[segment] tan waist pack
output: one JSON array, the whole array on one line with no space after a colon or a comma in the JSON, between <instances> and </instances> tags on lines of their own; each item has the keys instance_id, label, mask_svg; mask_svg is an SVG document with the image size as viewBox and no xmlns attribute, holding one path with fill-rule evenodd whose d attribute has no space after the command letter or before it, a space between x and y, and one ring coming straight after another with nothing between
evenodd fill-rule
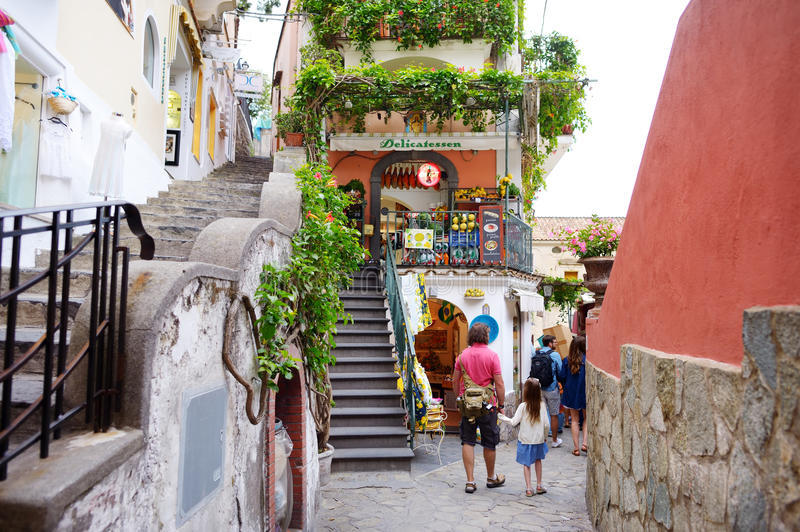
<instances>
[{"instance_id":1,"label":"tan waist pack","mask_svg":"<svg viewBox=\"0 0 800 532\"><path fill-rule=\"evenodd\" d=\"M494 389L492 385L486 386L479 386L468 375L462 362L460 361L462 371L462 375L465 383L465 390L462 396L457 397L457 406L459 411L462 416L472 421L476 418L484 415L489 412L489 402L494 394Z\"/></svg>"}]
</instances>

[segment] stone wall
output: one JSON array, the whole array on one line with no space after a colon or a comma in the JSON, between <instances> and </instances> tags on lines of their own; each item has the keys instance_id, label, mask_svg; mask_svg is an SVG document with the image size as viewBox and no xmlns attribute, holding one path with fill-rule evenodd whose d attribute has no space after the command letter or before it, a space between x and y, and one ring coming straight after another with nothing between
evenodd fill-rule
<instances>
[{"instance_id":1,"label":"stone wall","mask_svg":"<svg viewBox=\"0 0 800 532\"><path fill-rule=\"evenodd\" d=\"M800 385L800 307L751 308L744 313L743 337L745 350L741 368L705 359L667 354L628 344L621 348L621 375L619 379L589 364L587 370L587 414L590 424L586 499L592 522L599 530L769 530L791 530L800 522L800 409L797 404Z\"/></svg>"}]
</instances>

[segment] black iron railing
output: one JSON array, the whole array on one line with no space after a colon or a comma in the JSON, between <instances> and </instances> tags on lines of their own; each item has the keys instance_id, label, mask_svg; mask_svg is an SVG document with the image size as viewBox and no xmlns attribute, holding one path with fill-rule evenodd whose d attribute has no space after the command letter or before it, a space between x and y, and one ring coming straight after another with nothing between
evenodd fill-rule
<instances>
[{"instance_id":1,"label":"black iron railing","mask_svg":"<svg viewBox=\"0 0 800 532\"><path fill-rule=\"evenodd\" d=\"M95 431L106 431L111 423L112 409L119 412L123 365L119 355L124 352L129 248L119 245L120 221L125 218L131 231L139 239L141 259L150 260L154 253L154 241L143 228L140 214L134 205L120 201L103 202L0 212L0 254L7 283L0 281L0 304L6 306L5 340L0 381L2 385L2 403L0 407L0 480L6 480L8 463L34 444L39 442L41 459L48 457L51 438L58 439L67 420L84 410L86 424L92 424ZM71 264L84 250L92 253L91 288L86 300L89 304L89 340L68 360L68 340ZM40 282L47 282L45 331L27 350L17 346L19 299ZM41 394L29 404L12 403L14 377L22 373L41 379ZM49 259L46 269L28 274L28 279L21 281L21 256L35 247L49 245ZM65 403L65 381L85 359L86 363L86 390L79 395L85 399L67 407ZM12 444L12 436L38 411L40 418L39 426L33 435ZM39 356L43 364L41 373L25 371L25 366ZM14 406L23 410L14 416ZM89 229L86 235L78 235L83 229Z\"/></svg>"}]
</instances>

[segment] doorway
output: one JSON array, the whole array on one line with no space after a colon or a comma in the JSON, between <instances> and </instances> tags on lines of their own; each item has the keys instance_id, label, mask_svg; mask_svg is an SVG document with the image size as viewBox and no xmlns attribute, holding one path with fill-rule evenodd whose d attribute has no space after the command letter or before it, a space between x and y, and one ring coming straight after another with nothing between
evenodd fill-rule
<instances>
[{"instance_id":1,"label":"doorway","mask_svg":"<svg viewBox=\"0 0 800 532\"><path fill-rule=\"evenodd\" d=\"M444 408L447 413L447 428L455 431L460 423L460 416L456 408L456 398L458 391L453 389L452 377L456 357L467 347L468 321L462 310L450 302L442 299L428 297L427 299L433 323L415 336L415 351L419 362L425 369L434 397L443 399Z\"/></svg>"},{"instance_id":2,"label":"doorway","mask_svg":"<svg viewBox=\"0 0 800 532\"><path fill-rule=\"evenodd\" d=\"M6 151L0 150L0 203L18 208L30 208L35 206L38 171L39 146L41 123L42 91L43 75L21 56L15 62L15 94L11 144L11 148Z\"/></svg>"}]
</instances>

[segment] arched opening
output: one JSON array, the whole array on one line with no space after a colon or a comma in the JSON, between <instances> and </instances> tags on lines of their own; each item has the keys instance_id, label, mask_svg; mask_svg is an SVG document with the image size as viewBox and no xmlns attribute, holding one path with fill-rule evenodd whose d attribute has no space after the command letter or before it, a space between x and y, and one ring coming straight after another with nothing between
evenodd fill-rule
<instances>
[{"instance_id":1,"label":"arched opening","mask_svg":"<svg viewBox=\"0 0 800 532\"><path fill-rule=\"evenodd\" d=\"M411 208L410 210L427 210L432 206L446 201L449 188L457 188L459 179L455 165L446 157L433 151L396 151L380 159L373 168L370 177L370 220L377 225L380 219L381 201L384 194ZM430 161L442 170L442 178L437 188L418 187L413 168ZM370 240L370 252L372 257L376 259L380 257L382 232L378 226Z\"/></svg>"},{"instance_id":2,"label":"arched opening","mask_svg":"<svg viewBox=\"0 0 800 532\"><path fill-rule=\"evenodd\" d=\"M431 388L434 397L442 398L447 416L446 424L449 430L456 430L461 420L454 401L459 392L453 389L452 377L456 357L467 347L468 322L464 312L451 302L437 298L427 298L433 323L415 336L415 350L420 364L425 368Z\"/></svg>"}]
</instances>

